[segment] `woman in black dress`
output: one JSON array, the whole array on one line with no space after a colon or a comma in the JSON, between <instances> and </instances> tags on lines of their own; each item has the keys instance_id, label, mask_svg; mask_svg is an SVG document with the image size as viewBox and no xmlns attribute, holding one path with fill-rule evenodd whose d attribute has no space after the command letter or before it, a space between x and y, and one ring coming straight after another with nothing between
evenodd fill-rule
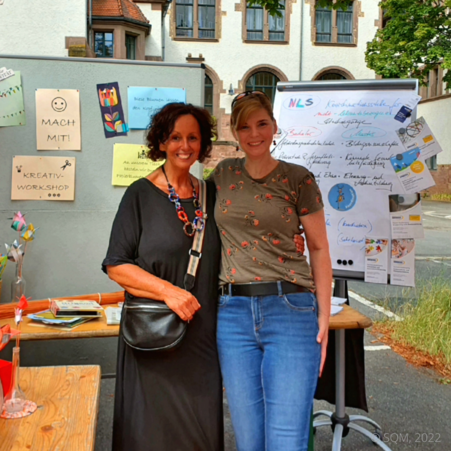
<instances>
[{"instance_id":1,"label":"woman in black dress","mask_svg":"<svg viewBox=\"0 0 451 451\"><path fill-rule=\"evenodd\" d=\"M223 451L222 386L216 346L216 310L220 249L218 233L213 217L215 193L213 185L207 184L207 220L202 254L193 290L189 292L182 288L193 238L184 233L184 226L168 196L171 185L181 199L181 205L191 222L195 217L195 210L199 208L194 200L198 192L198 180L188 172L197 159L201 162L210 155L212 130L211 117L207 111L190 105L169 104L155 115L147 135L149 157L153 160L166 159L164 167L133 183L125 193L114 221L108 252L103 264L103 270L126 290L126 302L130 295L163 301L184 320L190 322L185 336L180 346L171 352L149 352L135 350L127 345L120 334L119 340L113 433L113 451Z\"/></svg>"}]
</instances>

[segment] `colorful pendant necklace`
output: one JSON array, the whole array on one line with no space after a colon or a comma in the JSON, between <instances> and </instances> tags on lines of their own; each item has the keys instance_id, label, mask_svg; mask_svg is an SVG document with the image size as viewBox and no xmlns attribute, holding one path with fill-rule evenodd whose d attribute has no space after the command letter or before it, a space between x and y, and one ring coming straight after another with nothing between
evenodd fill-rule
<instances>
[{"instance_id":1,"label":"colorful pendant necklace","mask_svg":"<svg viewBox=\"0 0 451 451\"><path fill-rule=\"evenodd\" d=\"M176 192L174 188L169 181L164 166L161 166L162 170L167 182L168 186L169 193L168 197L171 202L175 204L176 211L179 219L184 223L183 230L186 235L190 237L194 236L196 231L202 231L205 225L203 214L200 202L193 183L190 177L190 180L193 191L193 204L195 208L195 219L191 222L189 221L188 216L185 210L181 204L179 195Z\"/></svg>"}]
</instances>

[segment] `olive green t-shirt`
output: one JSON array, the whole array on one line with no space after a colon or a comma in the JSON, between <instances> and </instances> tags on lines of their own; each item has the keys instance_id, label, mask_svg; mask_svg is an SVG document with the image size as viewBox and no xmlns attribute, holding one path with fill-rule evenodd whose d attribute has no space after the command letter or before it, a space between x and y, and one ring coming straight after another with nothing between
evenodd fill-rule
<instances>
[{"instance_id":1,"label":"olive green t-shirt","mask_svg":"<svg viewBox=\"0 0 451 451\"><path fill-rule=\"evenodd\" d=\"M314 289L310 268L304 255L297 253L293 239L301 224L300 217L319 211L323 208L321 194L313 176L307 169L301 166L281 161L273 171L262 179L253 179L245 169L245 159L225 159L218 164L211 177L214 181L217 189L215 212L215 218L220 234L222 245L222 254L220 274L220 284L284 280L309 288Z\"/></svg>"}]
</instances>

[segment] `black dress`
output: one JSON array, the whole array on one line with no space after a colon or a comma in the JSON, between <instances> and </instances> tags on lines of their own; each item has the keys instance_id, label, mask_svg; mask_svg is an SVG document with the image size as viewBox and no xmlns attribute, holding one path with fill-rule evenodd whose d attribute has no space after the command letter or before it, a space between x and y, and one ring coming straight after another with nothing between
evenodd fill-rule
<instances>
[{"instance_id":1,"label":"black dress","mask_svg":"<svg viewBox=\"0 0 451 451\"><path fill-rule=\"evenodd\" d=\"M134 350L124 343L121 332L119 337L113 432L113 451L220 451L224 450L223 439L222 385L216 346L216 313L220 244L213 213L215 196L214 185L207 183L207 207L208 217L201 260L192 292L202 306L188 326L188 330L182 343L177 349L167 352L150 352ZM107 255L103 263L103 271L106 265L135 264L152 274L182 288L192 241L182 230L183 224L177 217L174 204L169 201L167 195L147 179L143 178L133 183L125 193L114 221ZM182 204L190 219L194 218L193 200L183 200Z\"/></svg>"}]
</instances>

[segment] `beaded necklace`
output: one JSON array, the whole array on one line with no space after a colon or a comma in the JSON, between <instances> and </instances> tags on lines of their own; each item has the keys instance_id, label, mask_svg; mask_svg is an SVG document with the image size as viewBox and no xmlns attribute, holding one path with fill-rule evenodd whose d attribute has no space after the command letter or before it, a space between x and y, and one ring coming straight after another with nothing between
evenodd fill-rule
<instances>
[{"instance_id":1,"label":"beaded necklace","mask_svg":"<svg viewBox=\"0 0 451 451\"><path fill-rule=\"evenodd\" d=\"M179 195L176 193L175 188L171 185L169 181L163 164L162 171L167 181L169 193L168 197L171 202L175 204L176 211L179 219L184 223L183 230L186 235L190 237L194 236L196 231L202 231L205 225L203 214L200 202L193 183L190 177L190 180L193 191L193 204L195 208L195 219L191 222L189 221L188 216L185 210L181 204Z\"/></svg>"}]
</instances>

